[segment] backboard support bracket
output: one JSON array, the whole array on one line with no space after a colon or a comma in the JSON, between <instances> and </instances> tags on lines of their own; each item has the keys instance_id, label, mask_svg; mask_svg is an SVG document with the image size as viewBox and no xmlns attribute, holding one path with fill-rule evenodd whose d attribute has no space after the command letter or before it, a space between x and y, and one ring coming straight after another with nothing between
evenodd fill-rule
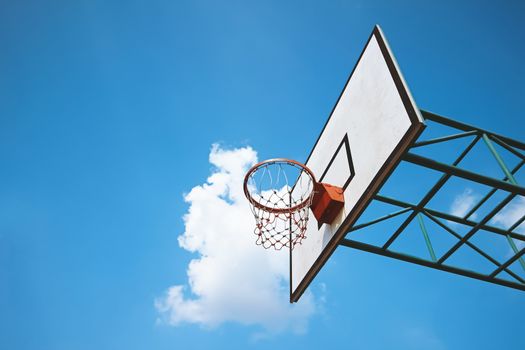
<instances>
[{"instance_id":1,"label":"backboard support bracket","mask_svg":"<svg viewBox=\"0 0 525 350\"><path fill-rule=\"evenodd\" d=\"M411 203L375 193L372 200L397 206L399 210L367 222L354 225L347 233L350 237L352 233L408 212L409 214L382 246L369 244L348 238L343 238L339 245L459 275L519 290L525 291L525 279L509 267L515 263L519 263L521 271L525 273L525 236L515 230L525 222L525 214L520 217L506 229L491 225L490 221L517 196L525 196L525 187L517 183L516 175L525 164L525 143L476 127L429 112L420 110L426 120L452 128L457 129L459 133L430 140L418 141L403 155L402 160L422 167L441 172L442 176L418 203ZM439 192L449 179L457 177L490 187L490 190L461 217L433 209L428 204ZM502 171L502 179L462 169L459 165L477 143L484 143ZM464 137L471 137L471 141L452 164L445 164L429 158L413 154L411 151L417 148L437 143L447 142ZM417 218L420 223L421 232L425 237L428 249L428 259L417 257L403 252L391 250L391 246L399 236L403 234L410 223ZM504 261L499 261L471 240L480 230L505 237L513 254ZM463 246L468 247L493 265L493 270L488 273L451 265L446 262ZM436 258L424 224L424 220L435 223L446 232L456 238L456 242L441 256ZM497 191L506 192L504 198L479 220L475 219L473 214L493 197ZM509 168L493 144L497 144L515 156L519 160L514 167ZM466 234L460 235L448 222L460 224L470 228ZM511 279L500 278L502 272L506 273ZM517 245L523 246L520 250Z\"/></svg>"},{"instance_id":2,"label":"backboard support bracket","mask_svg":"<svg viewBox=\"0 0 525 350\"><path fill-rule=\"evenodd\" d=\"M290 251L290 301L296 303L339 245L348 247L525 291L525 261L525 234L520 234L525 215L505 229L494 226L491 220L503 209L518 198L525 198L525 187L517 182L517 173L525 163L525 144L520 141L426 111L417 107L381 27L375 26L305 163L320 180L341 188L344 205L332 223L325 224L311 220L306 223L306 239ZM427 192L413 202L382 195L380 191L392 176L399 173L398 166L404 163L441 175ZM469 181L488 191L466 214L460 217L431 208L430 202L451 179ZM502 178L465 168L463 160L480 143L485 145L490 158L497 163L502 173ZM471 140L450 165L418 153L423 147L455 141L461 139ZM396 217L402 221L381 244L359 241L353 233ZM496 258L472 240L480 230L499 236L512 256ZM424 245L420 256L414 257L398 240L413 221L418 226ZM458 264L457 259L464 247L479 255L493 269L489 272ZM364 223L359 218L375 217L367 211L376 201L397 207L395 211ZM436 124L453 131L435 139L421 139L425 130L433 131ZM437 226L450 241L436 249L432 240ZM499 152L506 152L518 159L518 163L509 167ZM467 234L461 233L449 221L467 226ZM490 212L480 215L477 209L486 209L487 203L491 205ZM505 198L496 197L494 193L504 194Z\"/></svg>"}]
</instances>

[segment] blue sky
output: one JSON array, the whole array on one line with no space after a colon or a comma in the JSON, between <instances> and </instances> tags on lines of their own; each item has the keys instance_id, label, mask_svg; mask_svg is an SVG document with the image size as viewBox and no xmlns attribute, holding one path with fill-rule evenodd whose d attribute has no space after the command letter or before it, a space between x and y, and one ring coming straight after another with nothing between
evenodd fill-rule
<instances>
[{"instance_id":1,"label":"blue sky","mask_svg":"<svg viewBox=\"0 0 525 350\"><path fill-rule=\"evenodd\" d=\"M304 162L375 23L382 26L418 106L513 137L524 140L523 107L525 67L525 6L523 2L337 1L316 2L252 1L148 1L2 1L0 5L0 246L0 348L9 349L147 349L265 348L406 349L524 348L525 293L346 249L338 250L311 286L311 301L297 314L287 303L276 302L289 324L272 331L260 320L241 322L253 310L241 309L233 321L217 310L215 325L187 316L177 323L168 321L157 306L170 286L185 286L184 301L195 299L188 284L187 267L203 250L180 247L179 236L201 230L185 227L192 217L189 208L201 202L186 196L195 188L210 189L209 176L239 166L242 159L232 152L252 149L260 159L283 156ZM253 267L253 275L262 279L267 268L279 277L282 269L271 264ZM205 212L210 218L194 220L221 235L210 211ZM217 299L228 308L237 306L234 299ZM228 280L233 290L242 289L242 281ZM219 145L213 154L227 157L209 159L213 144ZM414 182L401 179L398 188ZM294 330L295 316L303 326Z\"/></svg>"}]
</instances>

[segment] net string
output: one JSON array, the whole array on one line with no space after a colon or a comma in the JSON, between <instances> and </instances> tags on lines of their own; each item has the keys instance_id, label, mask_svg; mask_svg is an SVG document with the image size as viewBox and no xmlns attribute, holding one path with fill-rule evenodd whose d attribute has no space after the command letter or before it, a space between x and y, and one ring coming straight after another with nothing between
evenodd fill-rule
<instances>
[{"instance_id":1,"label":"net string","mask_svg":"<svg viewBox=\"0 0 525 350\"><path fill-rule=\"evenodd\" d=\"M254 232L256 236L256 244L260 245L267 249L272 247L277 250L287 247L292 248L303 241L306 237L306 231L309 215L309 209L313 196L313 187L314 181L308 173L298 165L283 161L264 164L250 175L248 182L251 196L250 201L252 213L256 221ZM290 187L287 171L300 172L294 185ZM293 211L288 209L301 205L301 206Z\"/></svg>"}]
</instances>

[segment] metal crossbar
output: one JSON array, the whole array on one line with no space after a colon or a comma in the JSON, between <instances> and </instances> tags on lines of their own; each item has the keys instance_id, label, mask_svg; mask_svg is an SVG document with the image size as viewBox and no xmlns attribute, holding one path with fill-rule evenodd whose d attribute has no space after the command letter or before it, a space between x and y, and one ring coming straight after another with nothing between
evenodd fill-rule
<instances>
[{"instance_id":1,"label":"metal crossbar","mask_svg":"<svg viewBox=\"0 0 525 350\"><path fill-rule=\"evenodd\" d=\"M518 283L495 277L497 276L490 276L477 272L448 265L434 263L430 261L410 255L389 250L384 250L379 247L353 240L347 239L343 239L340 245L388 257L428 267L435 269L452 273L480 280L520 290L525 291L525 284Z\"/></svg>"},{"instance_id":2,"label":"metal crossbar","mask_svg":"<svg viewBox=\"0 0 525 350\"><path fill-rule=\"evenodd\" d=\"M478 222L460 217L433 209L429 208L422 208L421 210L426 212L438 218L468 226L472 227L476 226ZM512 230L507 230L494 226L483 224L485 225L480 225L480 229L502 235L508 235L511 237L525 242L525 236ZM409 208L416 211L417 205L378 194L374 196L374 200L388 204L405 208ZM357 225L348 232L351 232L357 230L355 227L362 226L370 226L365 224Z\"/></svg>"},{"instance_id":3,"label":"metal crossbar","mask_svg":"<svg viewBox=\"0 0 525 350\"><path fill-rule=\"evenodd\" d=\"M401 223L382 245L373 245L346 238L340 244L344 246L457 274L525 291L525 275L520 277L512 267L517 261L525 272L525 235L516 231L525 221L525 214L506 229L491 225L490 221L518 196L525 196L525 187L517 183L516 176L525 163L525 146L523 142L429 112L420 110L425 119L461 131L450 135L426 140L419 140L412 145L411 149L420 148L430 145L472 136L474 137L451 164L445 164L430 158L421 156L408 151L402 156L402 161L443 173L442 175L426 194L415 204L376 193L372 200L398 207L398 210L367 222L355 225L349 230L349 234L384 221L409 213ZM429 203L452 177L462 179L490 187L490 190L461 217L447 213L428 207ZM462 168L460 164L481 139L502 172L502 178L499 179ZM428 252L429 259L425 259L391 249L392 245L416 217ZM481 230L500 236L504 236L513 254L502 263L472 242L472 238ZM468 247L495 267L489 274L448 264L448 260L464 245ZM456 241L438 259L425 220L430 220L440 229L454 237ZM497 191L506 193L503 199L477 221L473 219L475 213L490 200ZM513 168L509 168L494 145L498 145L520 160ZM464 225L470 228L466 234L461 235L448 225L446 221ZM503 271L513 280L499 276Z\"/></svg>"}]
</instances>

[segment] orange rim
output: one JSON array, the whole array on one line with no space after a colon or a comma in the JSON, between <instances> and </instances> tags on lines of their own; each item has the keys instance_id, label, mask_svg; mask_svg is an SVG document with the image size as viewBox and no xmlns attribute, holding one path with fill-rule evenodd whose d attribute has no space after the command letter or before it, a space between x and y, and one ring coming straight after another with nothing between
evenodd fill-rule
<instances>
[{"instance_id":1,"label":"orange rim","mask_svg":"<svg viewBox=\"0 0 525 350\"><path fill-rule=\"evenodd\" d=\"M295 165L304 170L312 180L315 186L316 181L315 176L311 170L305 165L294 160L289 159L285 158L274 158L267 160L263 161L256 164L246 173L244 180L243 190L245 195L252 205L256 207L264 210L271 213L288 213L296 211L303 208L309 204L310 200L310 196L307 196L304 201L296 205L289 208L274 208L266 206L256 201L252 196L248 189L248 181L251 175L264 165L267 165L275 163L283 163ZM314 186L312 186L312 193L314 189Z\"/></svg>"}]
</instances>

